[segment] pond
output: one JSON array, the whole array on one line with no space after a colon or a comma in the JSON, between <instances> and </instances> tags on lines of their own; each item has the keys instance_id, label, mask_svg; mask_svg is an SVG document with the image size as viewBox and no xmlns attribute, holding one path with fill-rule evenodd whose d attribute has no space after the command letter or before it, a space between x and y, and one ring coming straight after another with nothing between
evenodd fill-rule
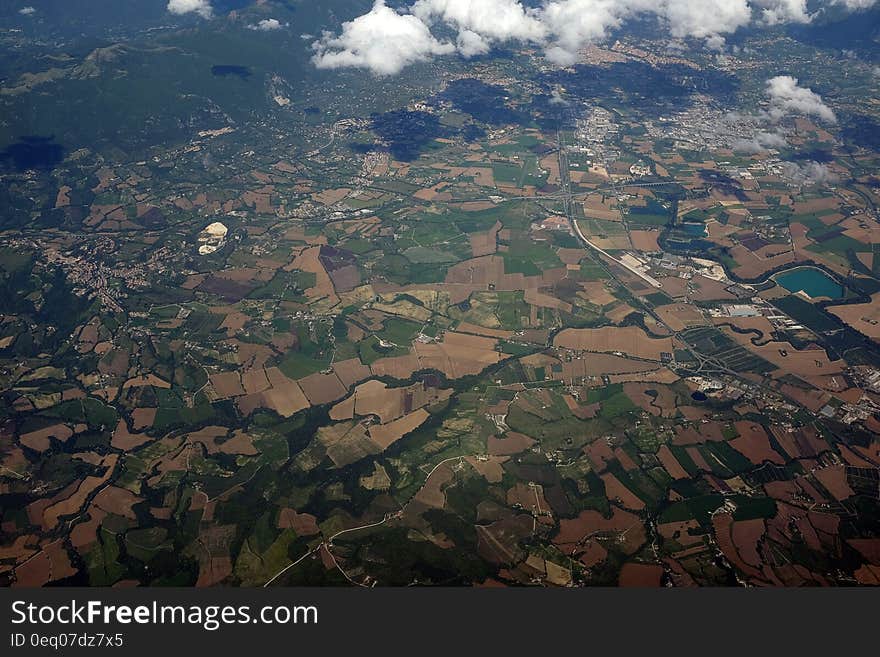
<instances>
[{"instance_id":1,"label":"pond","mask_svg":"<svg viewBox=\"0 0 880 657\"><path fill-rule=\"evenodd\" d=\"M775 277L776 282L783 287L793 293L803 292L812 298L825 297L838 300L844 296L845 290L836 280L822 270L809 267L801 267L781 273Z\"/></svg>"}]
</instances>

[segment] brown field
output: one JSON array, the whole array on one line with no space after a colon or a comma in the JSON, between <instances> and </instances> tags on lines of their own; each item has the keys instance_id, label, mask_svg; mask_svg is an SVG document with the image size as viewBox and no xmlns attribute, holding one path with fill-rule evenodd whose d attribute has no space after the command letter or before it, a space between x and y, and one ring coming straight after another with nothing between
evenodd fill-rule
<instances>
[{"instance_id":1,"label":"brown field","mask_svg":"<svg viewBox=\"0 0 880 657\"><path fill-rule=\"evenodd\" d=\"M781 465L785 464L785 459L772 449L767 433L761 425L746 421L741 421L734 424L740 436L728 442L732 447L741 453L758 466L767 461Z\"/></svg>"},{"instance_id":2,"label":"brown field","mask_svg":"<svg viewBox=\"0 0 880 657\"><path fill-rule=\"evenodd\" d=\"M490 457L486 460L470 456L472 457L466 457L466 461L481 475L490 483L500 483L503 479L504 471L502 465L510 459L507 457Z\"/></svg>"},{"instance_id":3,"label":"brown field","mask_svg":"<svg viewBox=\"0 0 880 657\"><path fill-rule=\"evenodd\" d=\"M771 257L764 257L742 245L736 245L730 251L737 264L734 273L743 278L758 278L777 267L793 263L796 259L794 252L790 250Z\"/></svg>"},{"instance_id":4,"label":"brown field","mask_svg":"<svg viewBox=\"0 0 880 657\"><path fill-rule=\"evenodd\" d=\"M848 544L857 551L873 565L880 565L880 538L855 538L846 540Z\"/></svg>"},{"instance_id":5,"label":"brown field","mask_svg":"<svg viewBox=\"0 0 880 657\"><path fill-rule=\"evenodd\" d=\"M619 447L614 449L614 455L617 459L622 467L628 472L631 472L640 468L639 466L627 452L623 448Z\"/></svg>"},{"instance_id":6,"label":"brown field","mask_svg":"<svg viewBox=\"0 0 880 657\"><path fill-rule=\"evenodd\" d=\"M346 422L321 428L318 432L318 438L320 442L326 449L326 454L334 463L335 467L344 467L356 462L369 455L380 451L369 437L363 424L359 422Z\"/></svg>"},{"instance_id":7,"label":"brown field","mask_svg":"<svg viewBox=\"0 0 880 657\"><path fill-rule=\"evenodd\" d=\"M414 353L404 356L379 359L370 366L373 375L381 377L386 376L397 379L403 380L407 379L415 372L422 368L418 357Z\"/></svg>"},{"instance_id":8,"label":"brown field","mask_svg":"<svg viewBox=\"0 0 880 657\"><path fill-rule=\"evenodd\" d=\"M104 488L96 495L92 502L94 506L106 512L136 520L136 515L132 507L137 504L143 501L143 499L135 495L130 491L126 489L111 485Z\"/></svg>"},{"instance_id":9,"label":"brown field","mask_svg":"<svg viewBox=\"0 0 880 657\"><path fill-rule=\"evenodd\" d=\"M792 207L794 214L810 214L838 208L841 200L836 197L827 197L820 199L815 199L804 202L796 202Z\"/></svg>"},{"instance_id":10,"label":"brown field","mask_svg":"<svg viewBox=\"0 0 880 657\"><path fill-rule=\"evenodd\" d=\"M680 378L673 370L663 368L651 371L646 373L636 374L609 374L610 383L647 382L668 385L677 382Z\"/></svg>"},{"instance_id":11,"label":"brown field","mask_svg":"<svg viewBox=\"0 0 880 657\"><path fill-rule=\"evenodd\" d=\"M657 525L657 531L660 536L666 539L671 539L685 547L687 547L694 543L701 543L702 539L698 536L690 535L691 531L697 532L701 529L699 523L693 519L682 521L674 521L666 523L661 523Z\"/></svg>"},{"instance_id":12,"label":"brown field","mask_svg":"<svg viewBox=\"0 0 880 657\"><path fill-rule=\"evenodd\" d=\"M329 415L330 419L337 421L349 420L354 419L356 397L355 395L351 395L331 408Z\"/></svg>"},{"instance_id":13,"label":"brown field","mask_svg":"<svg viewBox=\"0 0 880 657\"><path fill-rule=\"evenodd\" d=\"M231 455L235 455L254 456L260 453L253 444L253 438L249 435L240 430L236 430L229 439L219 444L218 449L220 453Z\"/></svg>"},{"instance_id":14,"label":"brown field","mask_svg":"<svg viewBox=\"0 0 880 657\"><path fill-rule=\"evenodd\" d=\"M340 188L338 189L332 189L323 191L317 194L313 194L313 199L318 203L328 206L334 205L347 197L352 191L350 188Z\"/></svg>"},{"instance_id":15,"label":"brown field","mask_svg":"<svg viewBox=\"0 0 880 657\"><path fill-rule=\"evenodd\" d=\"M880 340L880 292L871 297L871 302L867 304L858 304L828 307L829 311L857 331L875 340Z\"/></svg>"},{"instance_id":16,"label":"brown field","mask_svg":"<svg viewBox=\"0 0 880 657\"><path fill-rule=\"evenodd\" d=\"M444 334L442 342L428 344L416 343L415 348L420 364L420 369L435 369L442 372L449 378L459 378L465 376L479 374L488 367L508 357L494 350L497 343L494 339L452 332L448 332Z\"/></svg>"},{"instance_id":17,"label":"brown field","mask_svg":"<svg viewBox=\"0 0 880 657\"><path fill-rule=\"evenodd\" d=\"M630 238L634 249L644 252L657 252L661 250L658 243L659 231L641 230L632 230L630 233Z\"/></svg>"},{"instance_id":18,"label":"brown field","mask_svg":"<svg viewBox=\"0 0 880 657\"><path fill-rule=\"evenodd\" d=\"M775 328L769 320L763 317L720 317L712 318L711 321L717 326L729 324L746 331L757 331L750 336L748 340L756 339L760 342L770 340Z\"/></svg>"},{"instance_id":19,"label":"brown field","mask_svg":"<svg viewBox=\"0 0 880 657\"><path fill-rule=\"evenodd\" d=\"M676 427L676 436L673 441L673 444L683 446L702 444L710 441L715 442L721 442L725 441L723 432L724 426L723 424L716 422L701 423L693 426L680 425Z\"/></svg>"},{"instance_id":20,"label":"brown field","mask_svg":"<svg viewBox=\"0 0 880 657\"><path fill-rule=\"evenodd\" d=\"M385 424L405 415L404 400L405 394L403 389L391 390L382 382L374 380L360 385L356 389L354 395L355 405L354 414L361 416L377 415L381 423Z\"/></svg>"},{"instance_id":21,"label":"brown field","mask_svg":"<svg viewBox=\"0 0 880 657\"><path fill-rule=\"evenodd\" d=\"M320 533L316 517L307 513L298 513L295 509L283 508L279 513L277 524L278 529L293 529L298 536L312 536Z\"/></svg>"},{"instance_id":22,"label":"brown field","mask_svg":"<svg viewBox=\"0 0 880 657\"><path fill-rule=\"evenodd\" d=\"M266 406L274 410L283 417L291 417L296 413L309 407L309 402L298 383L284 376L278 368L271 368L265 371L272 388L262 393L263 400Z\"/></svg>"},{"instance_id":23,"label":"brown field","mask_svg":"<svg viewBox=\"0 0 880 657\"><path fill-rule=\"evenodd\" d=\"M601 477L605 485L607 498L612 501L616 501L625 508L636 511L642 511L645 507L645 503L632 492L622 484L616 476L610 473L604 473Z\"/></svg>"},{"instance_id":24,"label":"brown field","mask_svg":"<svg viewBox=\"0 0 880 657\"><path fill-rule=\"evenodd\" d=\"M691 295L691 299L695 301L707 301L734 300L738 297L727 290L727 284L698 275L690 281L698 290Z\"/></svg>"},{"instance_id":25,"label":"brown field","mask_svg":"<svg viewBox=\"0 0 880 657\"><path fill-rule=\"evenodd\" d=\"M783 384L780 389L783 394L816 413L828 403L832 400L833 396L825 391L810 389L806 389L788 384Z\"/></svg>"},{"instance_id":26,"label":"brown field","mask_svg":"<svg viewBox=\"0 0 880 657\"><path fill-rule=\"evenodd\" d=\"M39 553L15 568L16 579L12 586L18 588L31 588L40 587L50 582L60 580L76 574L77 570L71 563L63 542L59 540L48 545Z\"/></svg>"},{"instance_id":27,"label":"brown field","mask_svg":"<svg viewBox=\"0 0 880 657\"><path fill-rule=\"evenodd\" d=\"M573 308L571 304L564 302L553 296L529 289L525 291L524 298L525 303L531 306L541 308L548 308L558 310L567 313L571 313Z\"/></svg>"},{"instance_id":28,"label":"brown field","mask_svg":"<svg viewBox=\"0 0 880 657\"><path fill-rule=\"evenodd\" d=\"M663 466L673 479L679 480L688 479L691 477L677 460L667 445L663 445L658 452L657 456Z\"/></svg>"},{"instance_id":29,"label":"brown field","mask_svg":"<svg viewBox=\"0 0 880 657\"><path fill-rule=\"evenodd\" d=\"M338 304L339 300L330 277L320 260L321 246L306 249L284 268L286 271L299 270L315 274L315 286L305 291L305 295L312 301L326 299L330 306Z\"/></svg>"},{"instance_id":30,"label":"brown field","mask_svg":"<svg viewBox=\"0 0 880 657\"><path fill-rule=\"evenodd\" d=\"M447 285L462 285L469 286L472 291L485 290L489 284L494 285L497 291L516 291L528 289L536 289L545 284L541 276L526 276L520 273L506 274L502 257L495 255L484 256L459 263L449 268L445 281Z\"/></svg>"},{"instance_id":31,"label":"brown field","mask_svg":"<svg viewBox=\"0 0 880 657\"><path fill-rule=\"evenodd\" d=\"M152 426L154 422L156 413L158 409L151 407L144 407L140 408L136 408L132 411L133 429L136 431Z\"/></svg>"},{"instance_id":32,"label":"brown field","mask_svg":"<svg viewBox=\"0 0 880 657\"><path fill-rule=\"evenodd\" d=\"M790 448L793 452L792 456L798 458L810 458L815 457L828 449L828 445L814 427L804 427L783 435L779 433L774 433L787 453Z\"/></svg>"},{"instance_id":33,"label":"brown field","mask_svg":"<svg viewBox=\"0 0 880 657\"><path fill-rule=\"evenodd\" d=\"M508 340L514 337L514 332L498 329L486 328L462 321L456 328L457 333L469 334L498 339L504 340Z\"/></svg>"},{"instance_id":34,"label":"brown field","mask_svg":"<svg viewBox=\"0 0 880 657\"><path fill-rule=\"evenodd\" d=\"M532 535L533 519L524 513L505 517L487 525L480 524L476 525L477 533L477 551L479 555L491 563L511 565L521 560L525 554L519 544L525 538Z\"/></svg>"},{"instance_id":35,"label":"brown field","mask_svg":"<svg viewBox=\"0 0 880 657\"><path fill-rule=\"evenodd\" d=\"M433 470L421 489L416 494L413 499L414 504L410 504L407 508L407 513L420 513L427 508L443 509L445 505L446 501L444 490L447 484L453 480L455 475L453 468L448 464L443 464Z\"/></svg>"},{"instance_id":36,"label":"brown field","mask_svg":"<svg viewBox=\"0 0 880 657\"><path fill-rule=\"evenodd\" d=\"M563 398L570 411L577 417L584 420L595 418L601 408L601 404L597 403L585 405L581 405L572 395L565 395Z\"/></svg>"},{"instance_id":37,"label":"brown field","mask_svg":"<svg viewBox=\"0 0 880 657\"><path fill-rule=\"evenodd\" d=\"M252 438L241 431L236 431L229 435L230 430L224 427L207 427L187 435L186 443L203 445L207 454L218 454L247 455L252 456L258 453L252 443Z\"/></svg>"},{"instance_id":38,"label":"brown field","mask_svg":"<svg viewBox=\"0 0 880 657\"><path fill-rule=\"evenodd\" d=\"M28 535L20 535L10 544L0 546L0 561L6 561L13 560L17 563L23 562L26 558L34 554L40 541L36 535L30 534Z\"/></svg>"},{"instance_id":39,"label":"brown field","mask_svg":"<svg viewBox=\"0 0 880 657\"><path fill-rule=\"evenodd\" d=\"M430 416L424 409L419 409L401 418L386 424L380 425L375 425L369 428L368 432L371 440L382 450L386 449L394 443L423 424Z\"/></svg>"},{"instance_id":40,"label":"brown field","mask_svg":"<svg viewBox=\"0 0 880 657\"><path fill-rule=\"evenodd\" d=\"M372 380L358 386L350 399L355 403L351 409L352 416L359 416L364 417L372 415L379 417L381 423L386 424L416 410L448 398L451 394L452 390L439 390L427 387L422 382L403 388L389 388L380 381ZM349 411L347 405L343 410L339 407L349 403L346 399L331 410L342 416Z\"/></svg>"},{"instance_id":41,"label":"brown field","mask_svg":"<svg viewBox=\"0 0 880 657\"><path fill-rule=\"evenodd\" d=\"M799 351L788 342L773 342L758 346L751 344L752 334L739 334L727 328L723 328L724 333L732 339L757 355L780 368L773 376L780 377L792 374L803 377L822 376L841 374L845 364L841 361L831 362L825 350L818 347Z\"/></svg>"},{"instance_id":42,"label":"brown field","mask_svg":"<svg viewBox=\"0 0 880 657\"><path fill-rule=\"evenodd\" d=\"M605 440L600 439L594 441L582 449L584 453L596 471L601 473L606 469L608 464L616 458L614 452Z\"/></svg>"},{"instance_id":43,"label":"brown field","mask_svg":"<svg viewBox=\"0 0 880 657\"><path fill-rule=\"evenodd\" d=\"M81 553L83 551L78 549L89 546L97 542L97 530L103 520L106 516L107 512L92 505L88 509L89 520L85 522L79 522L73 528L70 534L71 545Z\"/></svg>"},{"instance_id":44,"label":"brown field","mask_svg":"<svg viewBox=\"0 0 880 657\"><path fill-rule=\"evenodd\" d=\"M867 564L865 564L854 573L856 579L861 585L868 586L880 586L880 567Z\"/></svg>"},{"instance_id":45,"label":"brown field","mask_svg":"<svg viewBox=\"0 0 880 657\"><path fill-rule=\"evenodd\" d=\"M676 397L672 390L667 387L638 382L629 382L624 384L624 393L639 407L655 416L662 417L674 417L676 410Z\"/></svg>"},{"instance_id":46,"label":"brown field","mask_svg":"<svg viewBox=\"0 0 880 657\"><path fill-rule=\"evenodd\" d=\"M233 565L230 556L205 556L199 560L200 566L199 575L195 586L200 588L214 586L220 583L233 573Z\"/></svg>"},{"instance_id":47,"label":"brown field","mask_svg":"<svg viewBox=\"0 0 880 657\"><path fill-rule=\"evenodd\" d=\"M502 439L494 436L488 438L488 454L494 456L512 456L523 452L531 448L537 442L528 436L514 432L508 432Z\"/></svg>"},{"instance_id":48,"label":"brown field","mask_svg":"<svg viewBox=\"0 0 880 657\"><path fill-rule=\"evenodd\" d=\"M621 569L618 582L619 586L629 588L656 588L661 586L664 569L660 564L653 564L626 563Z\"/></svg>"},{"instance_id":49,"label":"brown field","mask_svg":"<svg viewBox=\"0 0 880 657\"><path fill-rule=\"evenodd\" d=\"M318 406L339 400L346 395L347 389L341 382L335 373L327 374L317 373L299 380L298 383L306 397L313 406Z\"/></svg>"},{"instance_id":50,"label":"brown field","mask_svg":"<svg viewBox=\"0 0 880 657\"><path fill-rule=\"evenodd\" d=\"M597 219L616 222L622 221L620 210L611 206L616 206L618 202L616 198L610 197L606 197L603 202L602 197L596 196L590 196L584 203L584 213L587 218Z\"/></svg>"},{"instance_id":51,"label":"brown field","mask_svg":"<svg viewBox=\"0 0 880 657\"><path fill-rule=\"evenodd\" d=\"M358 358L347 360L334 363L332 367L334 371L344 386L349 389L354 385L369 378L371 374L370 368L362 363Z\"/></svg>"},{"instance_id":52,"label":"brown field","mask_svg":"<svg viewBox=\"0 0 880 657\"><path fill-rule=\"evenodd\" d=\"M209 379L210 383L215 392L218 399L227 399L233 397L242 396L247 393L241 383L240 377L237 372L221 372L223 373L210 374Z\"/></svg>"},{"instance_id":53,"label":"brown field","mask_svg":"<svg viewBox=\"0 0 880 657\"><path fill-rule=\"evenodd\" d=\"M495 226L488 231L470 235L470 240L473 258L494 254L497 250L497 238L498 232L502 227L501 222L496 222Z\"/></svg>"},{"instance_id":54,"label":"brown field","mask_svg":"<svg viewBox=\"0 0 880 657\"><path fill-rule=\"evenodd\" d=\"M833 466L820 469L815 471L814 476L831 495L838 501L846 500L855 495L855 493L847 482L845 466Z\"/></svg>"},{"instance_id":55,"label":"brown field","mask_svg":"<svg viewBox=\"0 0 880 657\"><path fill-rule=\"evenodd\" d=\"M588 352L603 352L610 353L617 352L638 358L659 361L662 353L670 353L674 351L673 340L669 338L662 338L656 339L648 337L642 329L637 327L606 327L598 329L567 329L558 334L553 342L555 346L575 351Z\"/></svg>"},{"instance_id":56,"label":"brown field","mask_svg":"<svg viewBox=\"0 0 880 657\"><path fill-rule=\"evenodd\" d=\"M74 433L72 429L66 425L62 424L57 424L21 435L19 440L22 445L38 452L44 452L51 448L51 437L62 442L66 442Z\"/></svg>"},{"instance_id":57,"label":"brown field","mask_svg":"<svg viewBox=\"0 0 880 657\"><path fill-rule=\"evenodd\" d=\"M661 276L657 279L661 284L663 291L671 297L675 299L680 299L688 297L688 282L676 276Z\"/></svg>"},{"instance_id":58,"label":"brown field","mask_svg":"<svg viewBox=\"0 0 880 657\"><path fill-rule=\"evenodd\" d=\"M123 385L123 390L135 387L140 387L151 386L163 389L171 389L171 383L160 378L153 374L143 374L126 381Z\"/></svg>"},{"instance_id":59,"label":"brown field","mask_svg":"<svg viewBox=\"0 0 880 657\"><path fill-rule=\"evenodd\" d=\"M583 511L575 519L559 519L560 528L558 534L553 538L553 542L564 554L574 554L578 552L579 548L587 539L600 535L620 537L621 541L620 546L625 554L633 554L645 543L646 539L645 527L639 517L634 514L612 506L612 515L610 519L606 519L600 512L592 510Z\"/></svg>"},{"instance_id":60,"label":"brown field","mask_svg":"<svg viewBox=\"0 0 880 657\"><path fill-rule=\"evenodd\" d=\"M220 326L219 327L227 330L227 335L231 337L244 328L251 320L249 316L240 312L235 312L227 314Z\"/></svg>"},{"instance_id":61,"label":"brown field","mask_svg":"<svg viewBox=\"0 0 880 657\"><path fill-rule=\"evenodd\" d=\"M241 376L241 383L247 394L257 394L263 392L271 387L271 385L267 378L266 372L262 369L254 369L244 372Z\"/></svg>"},{"instance_id":62,"label":"brown field","mask_svg":"<svg viewBox=\"0 0 880 657\"><path fill-rule=\"evenodd\" d=\"M702 326L706 324L706 319L697 307L689 304L673 304L664 306L655 309L659 317L674 331L681 331L687 328L698 326Z\"/></svg>"},{"instance_id":63,"label":"brown field","mask_svg":"<svg viewBox=\"0 0 880 657\"><path fill-rule=\"evenodd\" d=\"M42 513L42 525L45 530L53 530L58 524L61 517L73 514L80 510L92 492L108 481L112 475L119 458L118 454L110 454L103 459L102 464L106 469L104 476L89 476L82 480L75 492L67 498L49 506Z\"/></svg>"},{"instance_id":64,"label":"brown field","mask_svg":"<svg viewBox=\"0 0 880 657\"><path fill-rule=\"evenodd\" d=\"M539 521L549 525L553 523L550 517L544 514L549 511L550 506L544 495L543 487L538 484L528 484L524 482L517 482L514 486L507 491L506 500L508 506L514 506L519 505L524 510L534 515L540 515Z\"/></svg>"},{"instance_id":65,"label":"brown field","mask_svg":"<svg viewBox=\"0 0 880 657\"><path fill-rule=\"evenodd\" d=\"M128 429L127 425L124 419L120 419L114 432L111 441L111 446L122 451L128 451L133 450L151 441L153 439L145 434L131 433Z\"/></svg>"},{"instance_id":66,"label":"brown field","mask_svg":"<svg viewBox=\"0 0 880 657\"><path fill-rule=\"evenodd\" d=\"M620 356L600 354L588 354L570 362L562 361L562 372L552 372L553 379L562 380L570 383L584 378L615 374L635 374L654 371L658 369L658 364L632 360Z\"/></svg>"},{"instance_id":67,"label":"brown field","mask_svg":"<svg viewBox=\"0 0 880 657\"><path fill-rule=\"evenodd\" d=\"M711 466L707 463L702 454L696 447L687 447L685 450L697 467L704 472L708 473L712 471Z\"/></svg>"},{"instance_id":68,"label":"brown field","mask_svg":"<svg viewBox=\"0 0 880 657\"><path fill-rule=\"evenodd\" d=\"M763 561L758 552L758 543L766 532L766 528L763 520L759 518L750 520L740 521L735 521L731 528L731 537L734 545L743 561L756 568L761 568Z\"/></svg>"}]
</instances>

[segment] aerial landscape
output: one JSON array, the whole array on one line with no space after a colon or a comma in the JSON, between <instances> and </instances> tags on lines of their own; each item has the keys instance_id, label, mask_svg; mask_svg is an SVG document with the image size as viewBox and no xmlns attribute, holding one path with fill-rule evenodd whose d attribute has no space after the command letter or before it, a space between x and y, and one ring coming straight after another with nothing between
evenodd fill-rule
<instances>
[{"instance_id":1,"label":"aerial landscape","mask_svg":"<svg viewBox=\"0 0 880 657\"><path fill-rule=\"evenodd\" d=\"M310 586L783 587L880 585L880 165L880 3L866 0L20 0L0 8L0 586Z\"/></svg>"}]
</instances>

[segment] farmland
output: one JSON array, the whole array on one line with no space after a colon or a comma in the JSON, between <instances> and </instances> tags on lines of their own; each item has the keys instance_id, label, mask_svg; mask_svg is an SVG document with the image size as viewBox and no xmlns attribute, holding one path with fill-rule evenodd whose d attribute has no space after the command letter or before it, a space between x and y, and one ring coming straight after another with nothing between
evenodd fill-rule
<instances>
[{"instance_id":1,"label":"farmland","mask_svg":"<svg viewBox=\"0 0 880 657\"><path fill-rule=\"evenodd\" d=\"M878 583L880 435L880 241L877 132L880 79L857 48L812 48L782 25L730 36L721 52L656 35L654 23L577 51L572 66L557 66L534 43L492 44L476 57L422 58L393 76L314 67L313 37L351 18L350 2L243 2L231 15L217 2L213 18L165 16L161 27L119 26L95 39L49 21L17 15L0 37L0 107L0 328L0 586L181 586L822 586ZM826 102L835 119L773 100L767 81L788 70ZM454 29L436 47L457 48ZM257 27L277 15L277 29Z\"/></svg>"}]
</instances>

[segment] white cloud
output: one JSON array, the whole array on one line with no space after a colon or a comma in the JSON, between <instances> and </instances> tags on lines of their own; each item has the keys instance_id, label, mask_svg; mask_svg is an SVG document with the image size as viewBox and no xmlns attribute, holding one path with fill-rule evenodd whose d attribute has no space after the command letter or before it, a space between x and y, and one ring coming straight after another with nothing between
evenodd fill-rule
<instances>
[{"instance_id":1,"label":"white cloud","mask_svg":"<svg viewBox=\"0 0 880 657\"><path fill-rule=\"evenodd\" d=\"M752 139L741 139L734 142L732 146L734 151L750 154L765 152L769 150L776 150L787 147L788 143L784 135L778 132L774 132L760 131Z\"/></svg>"},{"instance_id":2,"label":"white cloud","mask_svg":"<svg viewBox=\"0 0 880 657\"><path fill-rule=\"evenodd\" d=\"M791 162L782 162L783 174L790 182L800 185L833 184L839 182L839 177L826 165L815 161L811 161L801 165Z\"/></svg>"},{"instance_id":3,"label":"white cloud","mask_svg":"<svg viewBox=\"0 0 880 657\"><path fill-rule=\"evenodd\" d=\"M257 24L248 26L251 29L262 31L275 31L287 26L287 24L283 24L274 18L260 20Z\"/></svg>"},{"instance_id":4,"label":"white cloud","mask_svg":"<svg viewBox=\"0 0 880 657\"><path fill-rule=\"evenodd\" d=\"M400 14L386 6L383 0L377 0L370 12L343 24L341 34L337 36L327 32L313 44L315 52L313 61L317 67L330 69L347 67L364 68L378 75L394 75L411 63L430 60L433 56L451 54L457 49L453 44L438 41L424 22L416 16Z\"/></svg>"},{"instance_id":5,"label":"white cloud","mask_svg":"<svg viewBox=\"0 0 880 657\"><path fill-rule=\"evenodd\" d=\"M811 22L814 14L810 14L807 7L807 0L753 0L753 2L761 11L761 17L763 22L768 25L776 25L786 23L799 23L803 24Z\"/></svg>"},{"instance_id":6,"label":"white cloud","mask_svg":"<svg viewBox=\"0 0 880 657\"><path fill-rule=\"evenodd\" d=\"M456 45L457 50L462 56L467 58L488 53L491 49L491 45L488 40L481 35L470 30L461 30L458 35Z\"/></svg>"},{"instance_id":7,"label":"white cloud","mask_svg":"<svg viewBox=\"0 0 880 657\"><path fill-rule=\"evenodd\" d=\"M557 63L570 64L577 61L577 53L585 44L605 39L610 31L619 28L627 21L637 17L654 15L667 27L671 36L675 38L691 37L705 40L711 49L720 49L724 43L722 35L731 33L749 24L752 14L748 0L550 0L537 13L552 35L547 51L548 58Z\"/></svg>"},{"instance_id":8,"label":"white cloud","mask_svg":"<svg viewBox=\"0 0 880 657\"><path fill-rule=\"evenodd\" d=\"M568 106L569 102L563 97L559 89L553 89L550 100L550 105L563 106Z\"/></svg>"},{"instance_id":9,"label":"white cloud","mask_svg":"<svg viewBox=\"0 0 880 657\"><path fill-rule=\"evenodd\" d=\"M488 42L509 40L530 41L539 41L545 37L546 29L533 12L526 9L519 0L417 0L410 9L411 13L430 25L437 19L462 31L469 31L479 35Z\"/></svg>"},{"instance_id":10,"label":"white cloud","mask_svg":"<svg viewBox=\"0 0 880 657\"><path fill-rule=\"evenodd\" d=\"M832 0L831 4L837 6L842 6L851 11L858 11L872 8L877 2L877 0Z\"/></svg>"},{"instance_id":11,"label":"white cloud","mask_svg":"<svg viewBox=\"0 0 880 657\"><path fill-rule=\"evenodd\" d=\"M34 7L30 6L26 6L22 8L17 12L21 15L26 16L28 16L33 14L37 11Z\"/></svg>"},{"instance_id":12,"label":"white cloud","mask_svg":"<svg viewBox=\"0 0 880 657\"><path fill-rule=\"evenodd\" d=\"M546 50L546 55L552 62L562 65L571 65L577 61L577 52L587 43L604 39L610 30L621 26L623 21L635 15L640 9L638 0L551 0L540 9L540 17L552 36ZM645 0L643 9L651 5Z\"/></svg>"},{"instance_id":13,"label":"white cloud","mask_svg":"<svg viewBox=\"0 0 880 657\"><path fill-rule=\"evenodd\" d=\"M527 3L522 0L415 0L406 8L395 10L386 6L384 0L378 0L370 12L343 25L342 33L337 36L327 32L315 45L317 65L327 67L357 66L381 73L396 73L410 63L454 52L466 57L487 53L494 45L506 42L528 43L543 47L548 60L561 65L570 65L577 61L579 51L588 43L600 41L632 19L654 17L664 25L673 39L693 38L703 40L708 48L718 50L725 48L725 36L751 24L808 23L823 10L836 5L854 12L875 6L877 0L535 0ZM440 23L458 32L455 44L439 41L430 30ZM193 2L205 0L175 0L179 2Z\"/></svg>"},{"instance_id":14,"label":"white cloud","mask_svg":"<svg viewBox=\"0 0 880 657\"><path fill-rule=\"evenodd\" d=\"M836 123L837 119L832 109L826 105L820 95L807 88L799 86L799 79L789 76L777 76L767 81L766 86L771 105L771 116L780 117L790 113L798 113L816 117L829 123Z\"/></svg>"},{"instance_id":15,"label":"white cloud","mask_svg":"<svg viewBox=\"0 0 880 657\"><path fill-rule=\"evenodd\" d=\"M208 19L212 17L213 13L213 9L209 0L169 0L167 7L167 11L173 14L180 15L191 13L195 13L203 18Z\"/></svg>"},{"instance_id":16,"label":"white cloud","mask_svg":"<svg viewBox=\"0 0 880 657\"><path fill-rule=\"evenodd\" d=\"M751 8L747 0L666 0L658 4L662 11L661 15L668 23L671 34L675 37L684 37L707 38L731 33L749 24L752 15Z\"/></svg>"}]
</instances>

